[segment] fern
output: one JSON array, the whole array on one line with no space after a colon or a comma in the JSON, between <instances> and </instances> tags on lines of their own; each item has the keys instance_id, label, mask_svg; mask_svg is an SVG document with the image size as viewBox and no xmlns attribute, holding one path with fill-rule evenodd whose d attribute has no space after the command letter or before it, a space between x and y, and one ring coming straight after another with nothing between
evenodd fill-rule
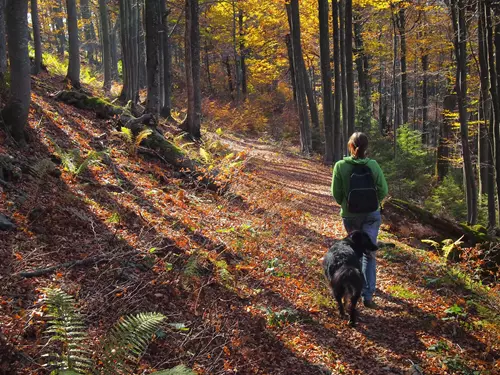
<instances>
[{"instance_id":1,"label":"fern","mask_svg":"<svg viewBox=\"0 0 500 375\"><path fill-rule=\"evenodd\" d=\"M44 302L47 307L49 320L49 327L46 332L52 335L50 341L54 341L61 344L61 353L51 353L47 356L52 359L49 362L49 366L53 366L67 374L73 373L82 374L88 371L92 366L91 355L85 344L87 336L82 317L77 311L75 307L75 301L73 297L58 289L44 289L45 295Z\"/></svg>"},{"instance_id":2,"label":"fern","mask_svg":"<svg viewBox=\"0 0 500 375\"><path fill-rule=\"evenodd\" d=\"M103 354L104 374L131 374L146 349L153 335L157 331L165 317L164 315L157 313L140 313L134 316L129 316L124 318L114 326L108 339L103 346L104 352Z\"/></svg>"},{"instance_id":3,"label":"fern","mask_svg":"<svg viewBox=\"0 0 500 375\"><path fill-rule=\"evenodd\" d=\"M165 370L164 370L152 373L151 375L196 375L196 373L192 370L184 365L179 365L171 369Z\"/></svg>"},{"instance_id":4,"label":"fern","mask_svg":"<svg viewBox=\"0 0 500 375\"><path fill-rule=\"evenodd\" d=\"M128 128L124 127L121 127L120 131L120 135L124 138L127 143L132 143L133 141L133 135L132 131Z\"/></svg>"},{"instance_id":5,"label":"fern","mask_svg":"<svg viewBox=\"0 0 500 375\"><path fill-rule=\"evenodd\" d=\"M130 129L125 127L121 127L119 134L123 139L127 145L129 154L136 154L138 148L143 140L144 140L151 135L153 131L150 129L144 129L135 137Z\"/></svg>"},{"instance_id":6,"label":"fern","mask_svg":"<svg viewBox=\"0 0 500 375\"><path fill-rule=\"evenodd\" d=\"M58 342L61 352L54 352L44 356L48 358L47 366L53 369L50 375L111 374L115 375L122 374L133 374L136 366L146 349L153 336L165 319L164 315L157 313L142 313L122 318L113 328L101 348L100 352L102 359L98 362L103 364L102 368L96 368L92 360L92 356L85 343L88 338L83 320L76 308L74 298L61 290L48 288L44 290L45 295L43 299L49 319L47 333L51 334L50 342ZM182 364L172 369L155 372L156 375L192 375L196 374Z\"/></svg>"},{"instance_id":7,"label":"fern","mask_svg":"<svg viewBox=\"0 0 500 375\"><path fill-rule=\"evenodd\" d=\"M153 132L151 129L144 129L138 134L135 140L135 147L136 149L140 146L141 142L150 136Z\"/></svg>"},{"instance_id":8,"label":"fern","mask_svg":"<svg viewBox=\"0 0 500 375\"><path fill-rule=\"evenodd\" d=\"M67 151L58 146L56 142L50 138L49 139L54 146L56 155L58 155L64 168L64 170L68 171L71 175L78 176L87 170L89 166L99 163L105 153L92 150L84 157L81 156L79 149L74 149Z\"/></svg>"}]
</instances>

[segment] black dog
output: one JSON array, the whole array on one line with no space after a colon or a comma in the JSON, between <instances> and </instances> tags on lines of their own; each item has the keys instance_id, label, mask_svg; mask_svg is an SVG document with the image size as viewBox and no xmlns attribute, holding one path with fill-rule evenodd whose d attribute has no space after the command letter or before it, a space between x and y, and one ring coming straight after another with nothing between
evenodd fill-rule
<instances>
[{"instance_id":1,"label":"black dog","mask_svg":"<svg viewBox=\"0 0 500 375\"><path fill-rule=\"evenodd\" d=\"M360 297L363 286L365 282L361 267L361 259L363 255L378 249L372 242L368 235L364 232L360 231L353 231L349 236L337 242L330 248L323 261L323 266L325 275L328 280L337 303L341 317L345 317L343 298L346 302L350 299L350 306L349 313L351 326L356 324L356 305Z\"/></svg>"}]
</instances>

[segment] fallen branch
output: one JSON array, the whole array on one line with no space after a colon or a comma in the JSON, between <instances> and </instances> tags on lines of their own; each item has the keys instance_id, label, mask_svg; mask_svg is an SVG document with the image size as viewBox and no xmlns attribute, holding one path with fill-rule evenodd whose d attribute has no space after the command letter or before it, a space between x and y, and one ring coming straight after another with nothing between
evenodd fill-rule
<instances>
[{"instance_id":1,"label":"fallen branch","mask_svg":"<svg viewBox=\"0 0 500 375\"><path fill-rule=\"evenodd\" d=\"M472 227L467 225L454 222L445 218L440 217L412 203L398 199L389 199L384 204L384 211L391 211L403 216L408 217L430 226L443 235L448 238L458 238L463 236L468 243L473 244L487 242L494 240L486 233L484 233L482 229L476 226Z\"/></svg>"},{"instance_id":2,"label":"fallen branch","mask_svg":"<svg viewBox=\"0 0 500 375\"><path fill-rule=\"evenodd\" d=\"M45 268L42 268L31 271L24 271L17 274L16 276L27 278L36 277L45 275L50 274L60 269L65 268L70 268L80 266L86 266L93 265L101 261L106 261L110 260L118 254L112 253L114 254L105 254L88 258L66 262L61 264ZM128 256L133 254L137 254L136 250L119 255L123 257Z\"/></svg>"}]
</instances>

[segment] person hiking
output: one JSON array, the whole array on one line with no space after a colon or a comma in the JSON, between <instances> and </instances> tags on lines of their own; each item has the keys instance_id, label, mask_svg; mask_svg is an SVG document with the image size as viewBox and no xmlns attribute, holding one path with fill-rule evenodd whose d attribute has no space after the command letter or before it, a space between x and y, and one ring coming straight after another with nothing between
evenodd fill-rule
<instances>
[{"instance_id":1,"label":"person hiking","mask_svg":"<svg viewBox=\"0 0 500 375\"><path fill-rule=\"evenodd\" d=\"M331 189L332 195L341 207L341 215L345 229L349 234L355 230L360 230L366 232L375 246L377 243L377 239L381 222L380 203L388 195L388 186L382 171L380 167L376 161L367 157L368 138L363 132L354 132L350 138L348 144L348 149L351 155L337 162L334 166ZM366 307L371 308L377 307L373 300L373 295L376 285L376 262L375 251L368 255L364 255L362 261L362 271L365 279L365 283L362 293L363 302Z\"/></svg>"}]
</instances>

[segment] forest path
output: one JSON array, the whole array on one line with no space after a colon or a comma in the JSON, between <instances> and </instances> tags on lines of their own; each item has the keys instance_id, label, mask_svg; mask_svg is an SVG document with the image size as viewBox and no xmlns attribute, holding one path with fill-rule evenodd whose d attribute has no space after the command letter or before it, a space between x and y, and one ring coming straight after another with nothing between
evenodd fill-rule
<instances>
[{"instance_id":1,"label":"forest path","mask_svg":"<svg viewBox=\"0 0 500 375\"><path fill-rule=\"evenodd\" d=\"M389 238L397 244L396 249L381 249L378 254L376 303L380 307L376 310L366 309L359 303L360 321L356 328L349 328L339 317L336 307L323 280L321 260L333 238L340 238L344 235L338 206L330 195L331 170L319 161L301 157L282 148L258 141L233 139L225 141L235 150L247 150L250 157L250 167L258 180L265 183L265 191L280 190L284 192L274 204L302 213L301 224L286 236L287 243L281 244L290 253L281 257L295 263L292 271L279 281L280 287L274 285L269 296L256 300L254 304L266 304L275 313L284 307L298 309L301 322L272 329L289 350L317 367L309 367L306 373L361 374L418 374L417 369L422 369L424 374L473 374L474 370L492 374L499 370L498 337L498 325L486 335L482 327L491 323L472 306L482 306L474 292L453 278L440 259L433 254L406 246L383 229L379 238ZM260 188L256 194L250 187L247 191L250 201L264 194ZM304 368L288 369L278 372L283 374L304 373ZM461 306L456 313L450 313L449 308L456 305ZM287 290L296 287L295 292Z\"/></svg>"}]
</instances>

